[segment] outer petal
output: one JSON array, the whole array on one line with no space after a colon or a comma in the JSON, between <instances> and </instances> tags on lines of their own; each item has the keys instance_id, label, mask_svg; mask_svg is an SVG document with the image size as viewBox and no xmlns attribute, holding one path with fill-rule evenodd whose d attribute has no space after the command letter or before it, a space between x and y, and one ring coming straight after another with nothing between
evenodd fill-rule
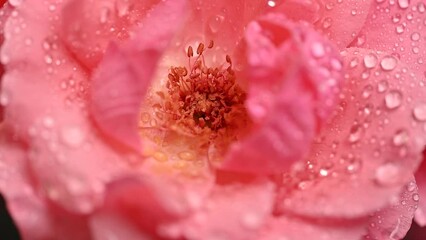
<instances>
[{"instance_id":1,"label":"outer petal","mask_svg":"<svg viewBox=\"0 0 426 240\"><path fill-rule=\"evenodd\" d=\"M421 159L421 153L426 141L424 131L424 118L420 115L426 93L421 77L416 75L405 65L386 53L359 49L349 49L343 53L345 60L345 66L348 70L347 79L348 84L341 95L341 102L333 117L321 133L316 142L306 165L297 166L284 182L282 209L300 214L314 216L343 217L352 217L363 216L388 204L390 198L400 193L400 188L410 180Z\"/></svg>"},{"instance_id":2,"label":"outer petal","mask_svg":"<svg viewBox=\"0 0 426 240\"><path fill-rule=\"evenodd\" d=\"M246 36L247 46L247 65L245 71L249 84L247 108L255 124L252 132L244 139L232 145L223 167L225 169L259 174L284 172L295 161L299 160L308 152L310 144L316 132L329 114L335 101L335 93L339 91L342 66L337 53L327 41L305 25L292 23L281 15L274 15L270 14L252 23L248 27Z\"/></svg>"},{"instance_id":3,"label":"outer petal","mask_svg":"<svg viewBox=\"0 0 426 240\"><path fill-rule=\"evenodd\" d=\"M169 1L160 3L141 23L141 27L135 37L121 47L111 44L106 54L99 67L94 74L91 92L91 113L96 123L103 132L105 134L136 150L140 150L141 145L138 133L138 120L141 103L155 71L157 63L169 42L174 36L179 29L185 12L185 0Z\"/></svg>"},{"instance_id":4,"label":"outer petal","mask_svg":"<svg viewBox=\"0 0 426 240\"><path fill-rule=\"evenodd\" d=\"M19 229L22 238L38 240L54 239L59 236L63 239L70 239L71 236L82 240L89 239L89 234L84 216L74 215L63 211L54 207L48 203L41 193L34 188L37 184L28 172L28 161L25 147L13 139L8 132L2 131L0 133L0 190L7 200L7 205L10 212Z\"/></svg>"},{"instance_id":5,"label":"outer petal","mask_svg":"<svg viewBox=\"0 0 426 240\"><path fill-rule=\"evenodd\" d=\"M273 193L274 189L271 183L264 181L262 182L252 183L245 185L238 184L215 187L206 201L202 203L202 208L195 212L188 218L176 223L171 224L162 228L163 235L174 239L178 239L182 238L190 240L203 239L209 240L218 239L228 239L243 240L258 239L258 230L263 227L271 213L274 194Z\"/></svg>"},{"instance_id":6,"label":"outer petal","mask_svg":"<svg viewBox=\"0 0 426 240\"><path fill-rule=\"evenodd\" d=\"M417 193L417 187L414 181L408 183L401 193L399 197L394 198L390 206L378 211L370 218L369 231L365 238L366 239L403 239L406 234L411 226L414 213L417 208L419 197Z\"/></svg>"},{"instance_id":7,"label":"outer petal","mask_svg":"<svg viewBox=\"0 0 426 240\"><path fill-rule=\"evenodd\" d=\"M86 213L94 208L101 200L103 188L103 181L107 181L114 175L126 168L126 162L119 158L126 156L116 152L104 143L102 139L94 129L87 115L87 101L88 79L83 70L73 60L68 54L63 44L56 36L60 23L55 17L56 11L60 11L66 2L51 1L51 5L46 5L34 0L29 0L23 2L8 21L5 33L6 38L2 51L2 59L7 71L3 78L2 95L3 102L6 106L4 128L13 133L14 139L28 147L28 167L26 174L30 173L39 184L35 187L40 190L41 195L72 212ZM47 6L53 6L53 11Z\"/></svg>"},{"instance_id":8,"label":"outer petal","mask_svg":"<svg viewBox=\"0 0 426 240\"><path fill-rule=\"evenodd\" d=\"M320 240L335 240L339 239L350 240L360 240L366 231L366 227L365 220L352 221L336 220L323 221L305 220L292 217L280 216L281 217L272 218L269 223L265 228L262 235L261 240L275 240L279 239L288 240L286 239L297 240L311 239Z\"/></svg>"},{"instance_id":9,"label":"outer petal","mask_svg":"<svg viewBox=\"0 0 426 240\"><path fill-rule=\"evenodd\" d=\"M426 50L425 46L426 42L426 4L424 0L403 0L401 1L374 1L372 8L365 25L355 41L350 45L366 48L384 51L391 53L402 61L408 64L411 69L418 72L419 74L424 75L426 70L425 66L426 60Z\"/></svg>"},{"instance_id":10,"label":"outer petal","mask_svg":"<svg viewBox=\"0 0 426 240\"><path fill-rule=\"evenodd\" d=\"M276 5L276 9L275 11L284 13L288 17L293 20L300 21L306 21L313 24L317 30L323 33L341 49L342 49L349 45L362 28L367 18L373 0L347 0L343 1L327 0L286 0Z\"/></svg>"},{"instance_id":11,"label":"outer petal","mask_svg":"<svg viewBox=\"0 0 426 240\"><path fill-rule=\"evenodd\" d=\"M426 165L425 156L426 152L424 152L424 157L422 163L416 173L415 176L416 181L419 187L418 191L419 195L419 207L416 212L415 215L415 220L420 226L425 227L426 225Z\"/></svg>"},{"instance_id":12,"label":"outer petal","mask_svg":"<svg viewBox=\"0 0 426 240\"><path fill-rule=\"evenodd\" d=\"M139 236L144 239L150 236L149 239L156 239L160 238L162 225L171 223L178 220L201 207L204 200L206 191L209 191L211 186L207 181L200 184L195 181L189 182L183 179L170 179L160 176L155 176L151 175L143 178L131 177L113 182L109 185L105 203L95 214L91 221L91 227L97 237L100 239L108 234L122 237L130 235ZM122 227L105 228L107 225L117 224Z\"/></svg>"}]
</instances>

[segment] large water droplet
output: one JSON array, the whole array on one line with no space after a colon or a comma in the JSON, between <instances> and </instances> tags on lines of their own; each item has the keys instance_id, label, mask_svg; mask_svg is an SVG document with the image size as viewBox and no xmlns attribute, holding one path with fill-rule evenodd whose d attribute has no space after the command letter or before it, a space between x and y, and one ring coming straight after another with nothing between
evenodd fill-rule
<instances>
[{"instance_id":1,"label":"large water droplet","mask_svg":"<svg viewBox=\"0 0 426 240\"><path fill-rule=\"evenodd\" d=\"M399 91L395 90L393 90L386 94L385 99L385 104L388 109L395 109L399 107L401 105L402 101L402 95Z\"/></svg>"},{"instance_id":2,"label":"large water droplet","mask_svg":"<svg viewBox=\"0 0 426 240\"><path fill-rule=\"evenodd\" d=\"M79 147L84 141L86 137L84 131L82 130L78 127L71 127L67 128L64 128L61 133L61 135L63 143L70 147Z\"/></svg>"},{"instance_id":3,"label":"large water droplet","mask_svg":"<svg viewBox=\"0 0 426 240\"><path fill-rule=\"evenodd\" d=\"M397 59L395 57L391 56L385 56L381 61L381 63L380 64L383 70L390 71L394 69L397 65Z\"/></svg>"},{"instance_id":4,"label":"large water droplet","mask_svg":"<svg viewBox=\"0 0 426 240\"><path fill-rule=\"evenodd\" d=\"M400 170L399 166L396 165L392 163L386 163L378 168L375 173L375 177L377 181L378 184L382 185L387 186L395 184L399 181Z\"/></svg>"},{"instance_id":5,"label":"large water droplet","mask_svg":"<svg viewBox=\"0 0 426 240\"><path fill-rule=\"evenodd\" d=\"M276 5L276 1L272 0L268 0L267 3L268 6L271 7L275 7Z\"/></svg>"},{"instance_id":6,"label":"large water droplet","mask_svg":"<svg viewBox=\"0 0 426 240\"><path fill-rule=\"evenodd\" d=\"M325 54L325 50L323 44L319 42L316 42L311 45L311 52L314 57L319 58L323 57Z\"/></svg>"},{"instance_id":7,"label":"large water droplet","mask_svg":"<svg viewBox=\"0 0 426 240\"><path fill-rule=\"evenodd\" d=\"M404 9L408 8L410 4L410 0L398 0L398 4L400 8Z\"/></svg>"},{"instance_id":8,"label":"large water droplet","mask_svg":"<svg viewBox=\"0 0 426 240\"><path fill-rule=\"evenodd\" d=\"M367 54L364 58L364 64L366 68L373 68L377 65L378 61L377 57L375 56L377 55L371 54Z\"/></svg>"},{"instance_id":9,"label":"large water droplet","mask_svg":"<svg viewBox=\"0 0 426 240\"><path fill-rule=\"evenodd\" d=\"M424 103L417 105L413 110L413 115L416 120L421 121L426 121L426 104Z\"/></svg>"}]
</instances>

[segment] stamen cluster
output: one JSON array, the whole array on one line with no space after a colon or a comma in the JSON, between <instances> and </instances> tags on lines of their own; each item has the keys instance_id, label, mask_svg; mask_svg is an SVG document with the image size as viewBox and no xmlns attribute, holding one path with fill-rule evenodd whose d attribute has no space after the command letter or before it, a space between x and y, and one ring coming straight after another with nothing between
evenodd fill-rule
<instances>
[{"instance_id":1,"label":"stamen cluster","mask_svg":"<svg viewBox=\"0 0 426 240\"><path fill-rule=\"evenodd\" d=\"M211 41L205 50L204 44L200 43L197 48L195 58L193 48L190 45L187 50L188 63L188 67L172 67L170 68L166 85L169 97L165 97L164 93L158 92L161 98L165 99L165 103L161 107L168 119L188 133L193 134L199 134L207 131L211 133L227 127L234 116L240 115L236 112L244 112L243 104L245 99L245 94L241 88L236 84L236 78L235 73L232 68L232 61L229 55L226 56L226 62L218 67L208 67L206 65L203 53L208 49L213 48L215 42Z\"/></svg>"}]
</instances>

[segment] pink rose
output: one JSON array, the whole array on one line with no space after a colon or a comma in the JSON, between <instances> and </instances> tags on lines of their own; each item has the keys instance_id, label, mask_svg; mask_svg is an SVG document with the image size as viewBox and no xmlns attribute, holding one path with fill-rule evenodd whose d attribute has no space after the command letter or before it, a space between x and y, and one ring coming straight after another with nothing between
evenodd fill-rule
<instances>
[{"instance_id":1,"label":"pink rose","mask_svg":"<svg viewBox=\"0 0 426 240\"><path fill-rule=\"evenodd\" d=\"M4 119L0 126L0 190L7 200L7 206L24 239L260 239L265 240L402 239L410 227L414 214L419 224L425 224L424 188L418 191L413 175L420 164L426 140L425 39L426 20L425 3L421 0L295 0L281 1L116 0L91 1L83 0L10 0L3 8L0 21L5 39L0 54L5 68L1 88L0 102L4 107ZM418 184L425 184L424 170L417 173Z\"/></svg>"}]
</instances>

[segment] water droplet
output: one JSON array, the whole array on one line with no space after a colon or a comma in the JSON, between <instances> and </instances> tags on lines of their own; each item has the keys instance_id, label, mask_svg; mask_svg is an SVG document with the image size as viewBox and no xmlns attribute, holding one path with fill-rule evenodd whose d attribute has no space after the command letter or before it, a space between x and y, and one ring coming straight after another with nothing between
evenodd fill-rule
<instances>
[{"instance_id":1,"label":"water droplet","mask_svg":"<svg viewBox=\"0 0 426 240\"><path fill-rule=\"evenodd\" d=\"M5 94L7 93L3 92L0 94L0 105L5 106L7 106L9 103L9 97Z\"/></svg>"},{"instance_id":2,"label":"water droplet","mask_svg":"<svg viewBox=\"0 0 426 240\"><path fill-rule=\"evenodd\" d=\"M397 59L395 57L391 56L385 56L381 61L381 63L380 64L383 70L390 71L394 69L397 65Z\"/></svg>"},{"instance_id":3,"label":"water droplet","mask_svg":"<svg viewBox=\"0 0 426 240\"><path fill-rule=\"evenodd\" d=\"M329 172L327 169L320 169L319 174L320 176L324 177L328 176Z\"/></svg>"},{"instance_id":4,"label":"water droplet","mask_svg":"<svg viewBox=\"0 0 426 240\"><path fill-rule=\"evenodd\" d=\"M414 41L418 41L420 38L420 34L418 32L414 32L411 36L411 39Z\"/></svg>"},{"instance_id":5,"label":"water droplet","mask_svg":"<svg viewBox=\"0 0 426 240\"><path fill-rule=\"evenodd\" d=\"M377 86L377 90L380 94L381 93L385 92L388 88L388 82L385 80L383 80L379 82Z\"/></svg>"},{"instance_id":6,"label":"water droplet","mask_svg":"<svg viewBox=\"0 0 426 240\"><path fill-rule=\"evenodd\" d=\"M365 99L369 98L371 95L373 91L373 87L370 85L366 85L368 86L365 86L362 92L362 97Z\"/></svg>"},{"instance_id":7,"label":"water droplet","mask_svg":"<svg viewBox=\"0 0 426 240\"><path fill-rule=\"evenodd\" d=\"M225 17L221 15L216 15L212 17L208 20L208 25L210 30L214 33L218 32L224 21Z\"/></svg>"},{"instance_id":8,"label":"water droplet","mask_svg":"<svg viewBox=\"0 0 426 240\"><path fill-rule=\"evenodd\" d=\"M407 185L407 189L409 192L413 192L416 188L416 186L415 182L409 182Z\"/></svg>"},{"instance_id":9,"label":"water droplet","mask_svg":"<svg viewBox=\"0 0 426 240\"><path fill-rule=\"evenodd\" d=\"M67 127L69 128L64 128L61 133L61 135L63 143L64 143L70 147L79 147L84 141L86 137L85 133L78 127Z\"/></svg>"},{"instance_id":10,"label":"water droplet","mask_svg":"<svg viewBox=\"0 0 426 240\"><path fill-rule=\"evenodd\" d=\"M23 3L25 1L23 0L8 0L8 1L12 6L17 7Z\"/></svg>"},{"instance_id":11,"label":"water droplet","mask_svg":"<svg viewBox=\"0 0 426 240\"><path fill-rule=\"evenodd\" d=\"M323 20L323 24L322 25L324 29L327 29L331 27L332 23L332 19L329 17L328 17Z\"/></svg>"},{"instance_id":12,"label":"water droplet","mask_svg":"<svg viewBox=\"0 0 426 240\"><path fill-rule=\"evenodd\" d=\"M276 2L273 0L268 0L267 3L268 6L271 7L275 7L276 6Z\"/></svg>"},{"instance_id":13,"label":"water droplet","mask_svg":"<svg viewBox=\"0 0 426 240\"><path fill-rule=\"evenodd\" d=\"M377 57L375 56L377 55L371 54L367 54L364 58L364 64L366 68L373 68L377 65L378 61Z\"/></svg>"},{"instance_id":14,"label":"water droplet","mask_svg":"<svg viewBox=\"0 0 426 240\"><path fill-rule=\"evenodd\" d=\"M250 229L256 229L260 227L262 223L262 219L257 215L259 214L251 213L247 213L245 214L244 214L241 220L242 225L247 228Z\"/></svg>"},{"instance_id":15,"label":"water droplet","mask_svg":"<svg viewBox=\"0 0 426 240\"><path fill-rule=\"evenodd\" d=\"M48 128L52 128L54 126L55 122L53 118L49 117L45 117L42 122L44 126L44 127Z\"/></svg>"},{"instance_id":16,"label":"water droplet","mask_svg":"<svg viewBox=\"0 0 426 240\"><path fill-rule=\"evenodd\" d=\"M388 109L395 109L399 107L401 105L402 101L402 95L399 91L395 90L393 90L386 94L385 99L385 104Z\"/></svg>"},{"instance_id":17,"label":"water droplet","mask_svg":"<svg viewBox=\"0 0 426 240\"><path fill-rule=\"evenodd\" d=\"M323 44L319 42L316 42L311 45L311 52L314 57L319 58L323 57L325 54L325 50Z\"/></svg>"},{"instance_id":18,"label":"water droplet","mask_svg":"<svg viewBox=\"0 0 426 240\"><path fill-rule=\"evenodd\" d=\"M352 143L354 143L360 140L362 136L363 132L363 131L362 127L358 124L355 125L351 127L349 136L348 141Z\"/></svg>"},{"instance_id":19,"label":"water droplet","mask_svg":"<svg viewBox=\"0 0 426 240\"><path fill-rule=\"evenodd\" d=\"M408 8L410 4L410 0L398 0L398 4L400 8L404 9Z\"/></svg>"},{"instance_id":20,"label":"water droplet","mask_svg":"<svg viewBox=\"0 0 426 240\"><path fill-rule=\"evenodd\" d=\"M392 163L386 163L378 168L375 173L375 177L377 181L378 184L386 186L396 184L399 180L400 170L399 166L396 165Z\"/></svg>"},{"instance_id":21,"label":"water droplet","mask_svg":"<svg viewBox=\"0 0 426 240\"><path fill-rule=\"evenodd\" d=\"M396 31L398 34L402 34L404 31L404 26L403 25L399 25L396 27Z\"/></svg>"},{"instance_id":22,"label":"water droplet","mask_svg":"<svg viewBox=\"0 0 426 240\"><path fill-rule=\"evenodd\" d=\"M404 130L398 130L395 134L393 138L393 144L396 146L400 146L404 145L408 142L409 138L408 132Z\"/></svg>"},{"instance_id":23,"label":"water droplet","mask_svg":"<svg viewBox=\"0 0 426 240\"><path fill-rule=\"evenodd\" d=\"M426 104L424 103L421 104L416 106L413 110L413 115L416 120L421 121L426 121Z\"/></svg>"},{"instance_id":24,"label":"water droplet","mask_svg":"<svg viewBox=\"0 0 426 240\"><path fill-rule=\"evenodd\" d=\"M419 194L415 193L414 195L413 193L412 199L417 202L418 200L419 202L420 196L419 198Z\"/></svg>"}]
</instances>

